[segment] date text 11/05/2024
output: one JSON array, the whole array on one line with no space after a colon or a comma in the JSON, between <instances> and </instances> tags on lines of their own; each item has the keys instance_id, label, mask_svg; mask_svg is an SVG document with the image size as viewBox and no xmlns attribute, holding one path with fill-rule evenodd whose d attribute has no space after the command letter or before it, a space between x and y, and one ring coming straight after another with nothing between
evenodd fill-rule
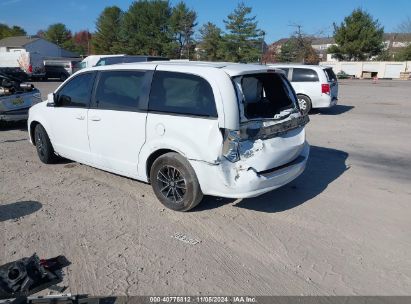
<instances>
[{"instance_id":1,"label":"date text 11/05/2024","mask_svg":"<svg viewBox=\"0 0 411 304\"><path fill-rule=\"evenodd\" d=\"M224 296L216 296L218 297L210 296L193 296L195 297L187 296L162 296L160 297L150 297L150 303L257 303L256 298L247 296L232 296L228 297Z\"/></svg>"}]
</instances>

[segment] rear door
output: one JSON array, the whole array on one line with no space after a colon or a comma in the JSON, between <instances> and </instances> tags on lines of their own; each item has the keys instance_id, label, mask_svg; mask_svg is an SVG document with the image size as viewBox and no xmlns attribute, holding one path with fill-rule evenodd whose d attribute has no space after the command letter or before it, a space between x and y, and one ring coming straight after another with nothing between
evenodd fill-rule
<instances>
[{"instance_id":1,"label":"rear door","mask_svg":"<svg viewBox=\"0 0 411 304\"><path fill-rule=\"evenodd\" d=\"M338 83L337 78L335 74L332 69L333 68L325 68L324 71L325 74L329 85L330 85L330 90L331 100L337 100L338 98Z\"/></svg>"},{"instance_id":2,"label":"rear door","mask_svg":"<svg viewBox=\"0 0 411 304\"><path fill-rule=\"evenodd\" d=\"M147 112L146 108L152 74L152 71L138 70L107 70L99 73L93 99L93 103L88 113L88 132L90 144L90 148L96 166L102 169L114 172L127 176L137 178L137 168L139 152L145 140L145 128Z\"/></svg>"},{"instance_id":3,"label":"rear door","mask_svg":"<svg viewBox=\"0 0 411 304\"><path fill-rule=\"evenodd\" d=\"M147 139L140 156L141 162L139 169L143 176L145 171L144 162L151 153L159 149L169 149L179 152L187 158L209 162L214 162L221 151L222 138L219 125L216 102L219 92L214 89L213 81L205 75L201 76L192 74L193 69L189 67L158 66L153 78L148 108L149 112L146 125Z\"/></svg>"}]
</instances>

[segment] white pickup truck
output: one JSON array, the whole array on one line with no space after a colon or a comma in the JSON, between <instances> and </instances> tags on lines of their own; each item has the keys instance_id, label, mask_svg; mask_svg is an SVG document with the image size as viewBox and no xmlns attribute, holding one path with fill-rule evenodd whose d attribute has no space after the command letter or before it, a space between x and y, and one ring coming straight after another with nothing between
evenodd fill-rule
<instances>
[{"instance_id":1,"label":"white pickup truck","mask_svg":"<svg viewBox=\"0 0 411 304\"><path fill-rule=\"evenodd\" d=\"M0 52L0 68L20 68L27 76L27 78L43 78L45 75L45 69L43 61L43 56L37 53L23 52Z\"/></svg>"}]
</instances>

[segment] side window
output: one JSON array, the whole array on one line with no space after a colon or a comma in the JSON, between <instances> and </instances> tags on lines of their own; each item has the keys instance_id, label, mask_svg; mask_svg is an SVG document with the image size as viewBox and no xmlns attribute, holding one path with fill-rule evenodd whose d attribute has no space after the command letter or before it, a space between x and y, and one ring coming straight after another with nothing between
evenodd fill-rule
<instances>
[{"instance_id":1,"label":"side window","mask_svg":"<svg viewBox=\"0 0 411 304\"><path fill-rule=\"evenodd\" d=\"M214 97L210 84L203 78L195 75L182 73L159 71L154 74L149 101L149 110L170 113L217 117L217 114Z\"/></svg>"},{"instance_id":2,"label":"side window","mask_svg":"<svg viewBox=\"0 0 411 304\"><path fill-rule=\"evenodd\" d=\"M141 57L123 57L123 62L126 63L141 62L146 61L145 58Z\"/></svg>"},{"instance_id":3,"label":"side window","mask_svg":"<svg viewBox=\"0 0 411 304\"><path fill-rule=\"evenodd\" d=\"M58 106L63 107L70 107L87 108L89 103L92 89L93 85L94 73L85 73L77 76L69 81L58 93Z\"/></svg>"},{"instance_id":4,"label":"side window","mask_svg":"<svg viewBox=\"0 0 411 304\"><path fill-rule=\"evenodd\" d=\"M97 66L102 66L106 65L106 60L104 59L100 59L96 65Z\"/></svg>"},{"instance_id":5,"label":"side window","mask_svg":"<svg viewBox=\"0 0 411 304\"><path fill-rule=\"evenodd\" d=\"M102 72L99 79L94 100L96 108L101 109L125 111L134 111L139 109L139 101L142 89L145 72L143 71L111 71L109 72Z\"/></svg>"},{"instance_id":6,"label":"side window","mask_svg":"<svg viewBox=\"0 0 411 304\"><path fill-rule=\"evenodd\" d=\"M123 63L124 57L122 56L118 56L120 57L109 57L105 58L105 65L110 65L119 63Z\"/></svg>"},{"instance_id":7,"label":"side window","mask_svg":"<svg viewBox=\"0 0 411 304\"><path fill-rule=\"evenodd\" d=\"M293 69L292 80L290 81L295 82L314 82L319 81L319 79L316 71L312 70L313 69L301 68L295 68Z\"/></svg>"}]
</instances>

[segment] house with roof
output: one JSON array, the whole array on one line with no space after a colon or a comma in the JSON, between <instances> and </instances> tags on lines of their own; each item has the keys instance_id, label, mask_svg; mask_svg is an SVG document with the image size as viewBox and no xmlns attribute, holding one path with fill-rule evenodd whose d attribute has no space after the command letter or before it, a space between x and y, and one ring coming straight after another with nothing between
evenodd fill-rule
<instances>
[{"instance_id":1,"label":"house with roof","mask_svg":"<svg viewBox=\"0 0 411 304\"><path fill-rule=\"evenodd\" d=\"M8 37L0 40L0 53L11 52L22 52L35 53L39 55L44 58L47 57L78 57L78 54L68 51L62 48L57 45L42 38L37 36L15 36L13 37Z\"/></svg>"}]
</instances>

